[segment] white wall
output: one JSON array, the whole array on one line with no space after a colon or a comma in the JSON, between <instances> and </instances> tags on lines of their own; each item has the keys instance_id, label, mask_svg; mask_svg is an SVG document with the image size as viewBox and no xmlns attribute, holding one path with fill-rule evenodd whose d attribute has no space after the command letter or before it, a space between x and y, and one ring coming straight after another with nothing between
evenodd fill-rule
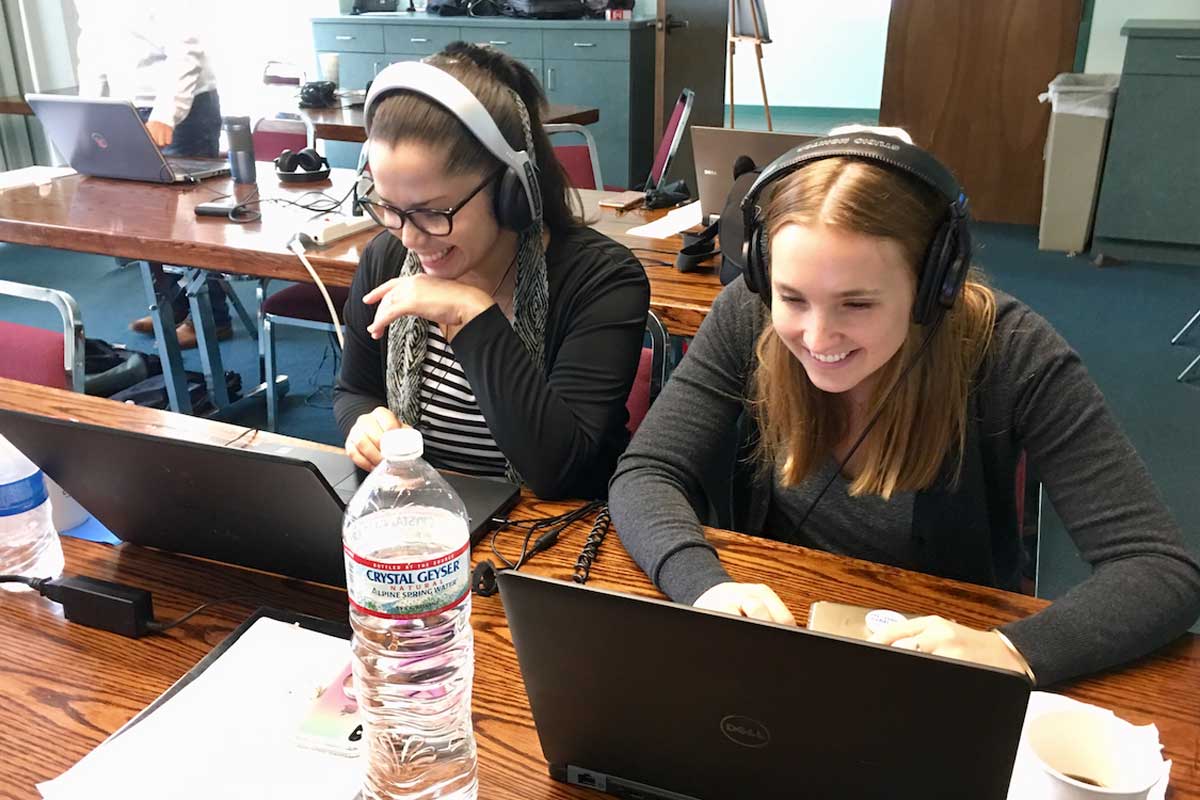
<instances>
[{"instance_id":1,"label":"white wall","mask_svg":"<svg viewBox=\"0 0 1200 800\"><path fill-rule=\"evenodd\" d=\"M1093 73L1121 73L1127 39L1119 32L1128 19L1200 19L1200 0L1124 0L1095 0L1092 21L1084 72Z\"/></svg>"},{"instance_id":2,"label":"white wall","mask_svg":"<svg viewBox=\"0 0 1200 800\"><path fill-rule=\"evenodd\" d=\"M763 46L763 67L766 79L768 99L771 105L848 108L878 108L881 94L890 0L764 0L772 42ZM737 104L761 104L761 93L752 41L739 40L734 64L735 100Z\"/></svg>"},{"instance_id":3,"label":"white wall","mask_svg":"<svg viewBox=\"0 0 1200 800\"><path fill-rule=\"evenodd\" d=\"M261 77L264 65L270 60L295 63L306 70L310 79L317 79L311 21L313 16L336 16L339 12L338 0L208 0L203 4L204 12L196 15L197 22L205 25L203 32L221 96L222 112L226 114L251 113L251 98L262 92Z\"/></svg>"}]
</instances>

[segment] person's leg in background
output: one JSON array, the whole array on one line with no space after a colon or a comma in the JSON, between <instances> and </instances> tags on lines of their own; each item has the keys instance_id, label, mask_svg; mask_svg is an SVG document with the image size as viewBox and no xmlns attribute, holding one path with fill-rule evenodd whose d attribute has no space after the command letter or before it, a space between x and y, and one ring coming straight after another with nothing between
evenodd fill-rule
<instances>
[{"instance_id":1,"label":"person's leg in background","mask_svg":"<svg viewBox=\"0 0 1200 800\"><path fill-rule=\"evenodd\" d=\"M221 122L218 93L214 90L196 96L189 114L174 128L171 144L162 150L164 156L193 157L217 157L219 153L219 136ZM152 265L155 285L162 293L172 298L172 307L178 324L177 333L181 348L188 349L196 346L196 334L190 318L187 298L174 275L165 273L159 265ZM232 324L228 300L216 276L208 278L207 285L218 340L225 340L232 337ZM154 333L149 316L134 321L131 325L132 330L144 333ZM138 109L144 121L149 117L150 109Z\"/></svg>"}]
</instances>

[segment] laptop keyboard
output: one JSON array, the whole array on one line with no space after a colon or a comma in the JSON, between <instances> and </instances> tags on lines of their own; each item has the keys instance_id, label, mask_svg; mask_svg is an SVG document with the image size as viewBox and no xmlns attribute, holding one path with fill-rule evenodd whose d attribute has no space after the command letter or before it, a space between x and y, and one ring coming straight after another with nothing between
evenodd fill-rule
<instances>
[{"instance_id":1,"label":"laptop keyboard","mask_svg":"<svg viewBox=\"0 0 1200 800\"><path fill-rule=\"evenodd\" d=\"M177 176L206 172L210 173L215 171L228 170L227 162L217 159L177 158L172 157L166 160Z\"/></svg>"}]
</instances>

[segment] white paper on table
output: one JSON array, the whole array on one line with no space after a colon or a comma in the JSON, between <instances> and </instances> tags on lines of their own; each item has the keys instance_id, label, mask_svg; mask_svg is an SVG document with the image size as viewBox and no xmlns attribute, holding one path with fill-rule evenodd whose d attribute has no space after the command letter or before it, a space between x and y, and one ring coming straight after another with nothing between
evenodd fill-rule
<instances>
[{"instance_id":1,"label":"white paper on table","mask_svg":"<svg viewBox=\"0 0 1200 800\"><path fill-rule=\"evenodd\" d=\"M1026 743L1023 731L1014 766L1007 800L1035 800L1049 796L1051 778L1044 773ZM1028 725L1031 719L1047 712L1076 709L1088 709L1113 715L1111 710L1078 701L1065 696L1047 692L1032 692L1030 698L1024 724ZM1150 790L1147 800L1164 800L1166 794L1172 762L1165 759L1161 778ZM1138 726L1151 741L1159 743L1159 734L1155 725Z\"/></svg>"},{"instance_id":2,"label":"white paper on table","mask_svg":"<svg viewBox=\"0 0 1200 800\"><path fill-rule=\"evenodd\" d=\"M365 759L341 757L305 749L296 744L296 732L317 694L348 661L348 641L267 617L258 619L208 668L135 725L103 743L64 774L37 787L46 800L158 800L204 800L238 798L261 800L352 800L361 788Z\"/></svg>"},{"instance_id":3,"label":"white paper on table","mask_svg":"<svg viewBox=\"0 0 1200 800\"><path fill-rule=\"evenodd\" d=\"M17 188L48 183L58 178L75 174L75 170L69 167L30 166L30 167L0 172L0 191Z\"/></svg>"},{"instance_id":4,"label":"white paper on table","mask_svg":"<svg viewBox=\"0 0 1200 800\"><path fill-rule=\"evenodd\" d=\"M658 239L667 238L700 224L702 220L702 213L699 200L672 210L659 219L643 225L628 229L624 234Z\"/></svg>"}]
</instances>

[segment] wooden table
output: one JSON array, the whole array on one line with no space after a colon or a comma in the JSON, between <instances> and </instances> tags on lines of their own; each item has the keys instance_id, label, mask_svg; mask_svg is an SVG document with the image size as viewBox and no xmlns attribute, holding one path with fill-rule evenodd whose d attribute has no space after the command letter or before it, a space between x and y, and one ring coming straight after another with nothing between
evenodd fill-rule
<instances>
[{"instance_id":1,"label":"wooden table","mask_svg":"<svg viewBox=\"0 0 1200 800\"><path fill-rule=\"evenodd\" d=\"M197 186L176 186L85 177L74 175L47 184L0 191L0 241L49 247L295 281L311 281L301 262L287 248L288 241L311 213L278 203L261 204L262 221L238 225L219 218L194 216L195 205L235 190L238 197L246 198L255 186L236 186L229 177L206 180ZM651 282L651 307L673 335L693 336L721 288L712 265L688 274L653 263L662 260L671 263L682 242L678 236L660 240L629 236L628 229L661 216L665 212L638 210L620 213L596 205L603 192L580 191L589 223L627 246L665 251L668 255L638 251ZM364 247L378 231L372 230L339 241L322 250L309 250L308 257L325 282L349 287ZM296 198L307 191L321 191L341 199L353 186L354 170L334 169L328 182L291 185L280 184L270 163L257 164L259 198Z\"/></svg>"},{"instance_id":2,"label":"wooden table","mask_svg":"<svg viewBox=\"0 0 1200 800\"><path fill-rule=\"evenodd\" d=\"M262 600L258 603L231 603L213 607L167 635L133 640L64 622L56 606L31 594L5 595L0 606L0 798L35 798L34 785L66 770L179 678L261 603L341 620L346 613L345 594L336 589L128 545L113 547L65 538L68 571L151 589L159 618L171 618L215 597L249 594ZM1045 601L712 529L708 533L734 579L763 581L774 587L803 624L809 603L822 599L946 614L974 627L990 627L1037 611ZM499 597L474 599L472 619L476 644L474 719L479 748L481 797L491 800L514 798L596 798L548 779ZM1169 799L1200 798L1200 639L1189 634L1154 655L1128 667L1055 688L1075 698L1107 707L1134 723L1156 723L1174 766ZM0 379L0 406L225 445L247 431L241 428ZM660 596L613 536L609 536L593 569L591 584L649 596ZM556 546L530 560L527 570L566 580L589 527L581 523L565 533ZM557 513L575 504L539 501L526 495L514 513L529 516ZM512 556L515 536L501 537L501 546ZM254 433L253 437L286 440L273 434Z\"/></svg>"},{"instance_id":3,"label":"wooden table","mask_svg":"<svg viewBox=\"0 0 1200 800\"><path fill-rule=\"evenodd\" d=\"M342 108L296 108L297 113L312 125L315 138L349 142L365 142L363 106L359 105ZM599 109L592 107L561 104L548 104L543 112L543 123L572 123L584 125L596 123L599 119ZM0 96L0 114L33 115L32 110L22 96ZM77 94L77 88L56 90L48 93L71 96Z\"/></svg>"}]
</instances>

